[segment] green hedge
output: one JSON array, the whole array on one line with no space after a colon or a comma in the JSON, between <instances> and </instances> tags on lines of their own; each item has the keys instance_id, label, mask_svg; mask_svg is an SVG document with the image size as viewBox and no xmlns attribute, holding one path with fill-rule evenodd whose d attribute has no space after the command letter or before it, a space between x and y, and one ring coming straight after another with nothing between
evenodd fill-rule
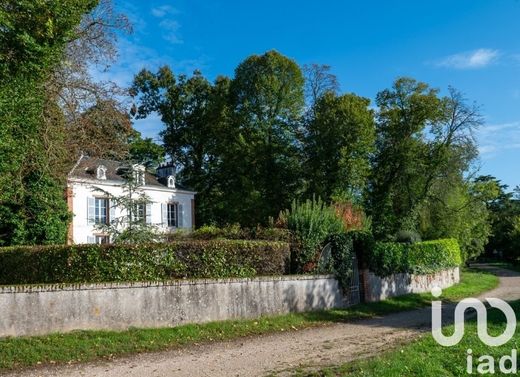
<instances>
[{"instance_id":1,"label":"green hedge","mask_svg":"<svg viewBox=\"0 0 520 377\"><path fill-rule=\"evenodd\" d=\"M425 241L411 244L384 242L376 242L369 254L368 260L369 268L375 273L380 276L387 276L396 273L400 273L404 272L418 274L425 274L437 272L441 270L458 266L462 263L460 247L456 239L442 239L441 240Z\"/></svg>"},{"instance_id":2,"label":"green hedge","mask_svg":"<svg viewBox=\"0 0 520 377\"><path fill-rule=\"evenodd\" d=\"M380 276L387 276L395 273L410 272L406 255L407 244L387 242L376 242L368 259L369 269Z\"/></svg>"},{"instance_id":3,"label":"green hedge","mask_svg":"<svg viewBox=\"0 0 520 377\"><path fill-rule=\"evenodd\" d=\"M412 244L408 246L408 265L411 273L429 273L438 271L447 268L455 267L461 265L462 263L461 251L457 239L440 239L442 240L425 241Z\"/></svg>"},{"instance_id":4,"label":"green hedge","mask_svg":"<svg viewBox=\"0 0 520 377\"><path fill-rule=\"evenodd\" d=\"M243 228L238 225L231 225L220 227L209 225L197 229L192 232L185 234L178 232L173 233L172 237L179 235L184 238L200 240L229 239L238 240L255 240L278 241L286 242L290 241L290 233L288 230L271 227L264 228L259 226L252 228Z\"/></svg>"},{"instance_id":5,"label":"green hedge","mask_svg":"<svg viewBox=\"0 0 520 377\"><path fill-rule=\"evenodd\" d=\"M288 243L281 242L230 240L194 241L192 240L158 244L136 245L92 245L13 247L0 249L0 284L75 283L151 281L158 281L185 278L208 278L251 277L257 275L280 275L286 272L290 252Z\"/></svg>"}]
</instances>

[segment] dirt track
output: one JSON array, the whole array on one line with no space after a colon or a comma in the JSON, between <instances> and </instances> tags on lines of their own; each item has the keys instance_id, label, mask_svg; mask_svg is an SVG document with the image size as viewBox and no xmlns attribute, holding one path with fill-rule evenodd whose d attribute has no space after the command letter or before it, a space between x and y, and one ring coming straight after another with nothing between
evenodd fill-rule
<instances>
[{"instance_id":1,"label":"dirt track","mask_svg":"<svg viewBox=\"0 0 520 377\"><path fill-rule=\"evenodd\" d=\"M243 339L227 342L188 347L184 349L125 357L112 361L36 369L9 375L21 377L48 376L73 377L83 376L94 377L142 377L146 376L161 377L193 376L194 377L263 376L275 371L279 373L300 366L315 366L340 363L369 356L396 344L409 341L430 330L430 308L394 314L383 317L349 323L340 323L329 326ZM520 274L492 268L500 278L500 286L496 290L486 293L484 297L494 297L510 300L520 299Z\"/></svg>"}]
</instances>

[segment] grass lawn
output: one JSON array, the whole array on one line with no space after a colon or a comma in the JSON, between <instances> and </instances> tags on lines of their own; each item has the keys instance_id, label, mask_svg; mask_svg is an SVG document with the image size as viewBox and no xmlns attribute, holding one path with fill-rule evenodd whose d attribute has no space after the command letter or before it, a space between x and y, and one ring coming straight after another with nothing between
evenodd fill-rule
<instances>
[{"instance_id":1,"label":"grass lawn","mask_svg":"<svg viewBox=\"0 0 520 377\"><path fill-rule=\"evenodd\" d=\"M346 377L375 376L382 377L413 376L436 377L440 376L447 377L478 375L478 358L484 355L492 356L495 360L495 375L503 375L499 369L499 359L505 355L511 356L513 349L518 349L520 345L520 329L518 324L515 336L505 345L498 347L487 347L477 336L476 317L465 325L465 335L460 344L452 347L443 347L437 344L430 334L421 336L419 340L407 345L397 347L393 350L380 356L345 364L341 366L327 368L314 372L296 371L294 377ZM491 308L488 312L488 332L494 336L501 334L505 328L505 316L498 310ZM467 349L472 349L472 374L467 373ZM517 316L520 319L520 300L511 304ZM454 326L449 326L444 329L443 333L447 335L452 334L454 330ZM503 265L496 267L509 267ZM511 366L508 362L506 366Z\"/></svg>"},{"instance_id":2,"label":"grass lawn","mask_svg":"<svg viewBox=\"0 0 520 377\"><path fill-rule=\"evenodd\" d=\"M39 364L49 364L88 361L98 359L106 359L138 352L149 352L199 343L225 340L274 332L295 331L308 327L323 326L335 322L371 317L430 305L431 297L429 293L403 296L377 303L363 304L346 309L293 314L259 318L255 320L224 321L197 325L185 325L172 328L152 329L131 329L123 332L101 331L78 331L70 333L35 337L8 338L0 339L0 370L32 366ZM444 290L442 299L454 301L492 289L498 285L498 278L488 273L464 270L460 284Z\"/></svg>"},{"instance_id":3,"label":"grass lawn","mask_svg":"<svg viewBox=\"0 0 520 377\"><path fill-rule=\"evenodd\" d=\"M513 349L518 349L520 342L520 330L517 325L517 332L511 341L501 347L489 347L480 341L477 335L477 328L475 319L465 325L465 335L460 344L452 347L443 347L437 344L431 335L423 336L419 340L408 345L399 347L381 356L346 364L342 366L324 369L317 372L295 372L295 377L335 377L346 376L351 377L370 376L387 377L410 376L433 377L449 377L475 375L480 375L477 370L479 357L485 355L493 356L495 360L495 375L505 375L499 372L499 359L505 355L511 356ZM493 309L488 311L488 330L490 334L495 336L501 334L505 328L505 318L500 311ZM467 349L472 349L472 361L473 369L471 374L467 373ZM520 301L511 304L518 317L520 313ZM444 334L453 334L453 325L444 329ZM505 366L510 367L509 362Z\"/></svg>"}]
</instances>

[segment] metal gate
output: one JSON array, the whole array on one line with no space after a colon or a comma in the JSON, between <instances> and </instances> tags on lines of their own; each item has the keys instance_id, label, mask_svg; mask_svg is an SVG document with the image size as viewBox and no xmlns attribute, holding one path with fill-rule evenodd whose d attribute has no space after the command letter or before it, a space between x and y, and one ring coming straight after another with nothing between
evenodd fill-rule
<instances>
[{"instance_id":1,"label":"metal gate","mask_svg":"<svg viewBox=\"0 0 520 377\"><path fill-rule=\"evenodd\" d=\"M352 257L352 267L346 283L342 288L346 306L349 306L357 304L361 302L360 283L360 278L359 271L358 260L355 254ZM327 243L322 249L320 255L318 267L318 270L323 271L324 269L329 271L332 261L332 249L331 243Z\"/></svg>"},{"instance_id":2,"label":"metal gate","mask_svg":"<svg viewBox=\"0 0 520 377\"><path fill-rule=\"evenodd\" d=\"M360 303L360 278L359 273L358 260L355 254L352 257L352 272L349 280L350 282L349 286L346 290L345 294L348 300L348 305L354 305Z\"/></svg>"}]
</instances>

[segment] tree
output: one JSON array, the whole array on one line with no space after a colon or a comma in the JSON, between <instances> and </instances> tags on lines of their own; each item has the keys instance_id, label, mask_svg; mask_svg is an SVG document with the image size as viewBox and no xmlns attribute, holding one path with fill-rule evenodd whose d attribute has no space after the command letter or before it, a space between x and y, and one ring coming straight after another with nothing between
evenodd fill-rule
<instances>
[{"instance_id":1,"label":"tree","mask_svg":"<svg viewBox=\"0 0 520 377\"><path fill-rule=\"evenodd\" d=\"M369 209L370 213L373 218L374 231L379 238L383 238L393 235L405 225L407 218L411 216L415 203L414 193L422 176L424 169L421 165L424 161L426 150L422 137L426 125L439 119L441 115L440 110L441 103L437 95L437 91L430 88L426 84L407 78L400 78L395 81L392 89L387 89L377 94L376 100L379 110L377 117L377 136L376 145L377 149L373 162L373 170L370 184Z\"/></svg>"},{"instance_id":2,"label":"tree","mask_svg":"<svg viewBox=\"0 0 520 377\"><path fill-rule=\"evenodd\" d=\"M272 50L263 55L249 57L237 67L233 81L221 76L211 83L197 70L191 77L176 75L167 67L162 67L156 74L145 70L136 75L131 91L138 102L134 112L139 119L154 112L158 113L166 127L162 134L166 152L177 168L179 181L198 192L196 209L199 224L240 222L245 225L254 225L266 222L269 216L274 216L289 204L300 187L301 181L299 170L300 152L297 134L303 111L303 77L296 63Z\"/></svg>"},{"instance_id":3,"label":"tree","mask_svg":"<svg viewBox=\"0 0 520 377\"><path fill-rule=\"evenodd\" d=\"M150 170L156 169L163 161L164 163L165 153L164 148L160 145L155 143L151 138L142 138L140 132L135 131L129 138L129 155L130 160L143 165Z\"/></svg>"},{"instance_id":4,"label":"tree","mask_svg":"<svg viewBox=\"0 0 520 377\"><path fill-rule=\"evenodd\" d=\"M308 196L310 197L314 194L326 200L338 197L356 198L360 201L365 190L370 170L370 162L369 157L374 150L375 134L374 113L369 108L370 100L351 94L338 96L328 91L317 100L312 111L313 115L307 120L304 147L306 161L304 165Z\"/></svg>"},{"instance_id":5,"label":"tree","mask_svg":"<svg viewBox=\"0 0 520 377\"><path fill-rule=\"evenodd\" d=\"M132 167L132 162L128 162L126 170L123 174L124 182L122 186L123 195L119 196L115 196L104 190L97 188L103 195L108 197L110 202L111 207L120 211L121 215L110 220L110 224L101 224L97 226L99 231L110 236L111 242L135 244L155 242L160 240L160 235L156 227L152 224L148 222L145 215L147 211L146 207L151 203L150 199L141 188L142 184L135 171Z\"/></svg>"},{"instance_id":6,"label":"tree","mask_svg":"<svg viewBox=\"0 0 520 377\"><path fill-rule=\"evenodd\" d=\"M484 182L479 179L471 180L465 180L461 176L457 181L446 182L438 181L434 186L429 200L424 202L419 208L419 231L424 239L456 238L461 246L462 256L464 261L477 257L482 253L491 233L490 213L487 208L487 203L495 198L498 192L493 182Z\"/></svg>"},{"instance_id":7,"label":"tree","mask_svg":"<svg viewBox=\"0 0 520 377\"><path fill-rule=\"evenodd\" d=\"M393 88L379 92L376 101L378 105L376 153L373 160L373 170L370 182L369 209L374 221L374 230L379 238L391 237L399 230L416 230L418 223L418 209L431 199L431 189L443 181L446 185L450 180L457 183L477 155L477 151L472 135L474 129L482 123L478 107L467 105L461 94L450 88L448 97L439 97L438 92L427 85L408 78L400 78L394 84Z\"/></svg>"},{"instance_id":8,"label":"tree","mask_svg":"<svg viewBox=\"0 0 520 377\"><path fill-rule=\"evenodd\" d=\"M230 137L226 155L223 157L228 179L222 189L225 193L225 206L230 209L226 220L251 225L265 223L270 216L275 217L280 210L288 207L301 188L301 166L298 133L302 118L304 107L303 77L300 69L294 61L274 51L269 51L261 55L254 55L247 58L237 67L230 87L231 105L231 120L233 133Z\"/></svg>"},{"instance_id":9,"label":"tree","mask_svg":"<svg viewBox=\"0 0 520 377\"><path fill-rule=\"evenodd\" d=\"M159 114L166 128L161 132L165 151L177 168L179 182L197 191L196 216L200 224L211 223L222 217L219 183L221 182L219 175L222 151L228 147L225 142L229 132L227 118L229 79L219 76L213 84L203 77L200 71L195 71L191 78L183 75L175 76L169 67L161 67L156 74L145 69L136 75L131 91L138 103L134 111L137 118L144 118L155 112Z\"/></svg>"},{"instance_id":10,"label":"tree","mask_svg":"<svg viewBox=\"0 0 520 377\"><path fill-rule=\"evenodd\" d=\"M82 113L77 115L77 119L65 126L67 130L66 144L69 152L69 156L78 156L83 153L91 157L120 160L124 160L128 158L129 150L129 140L136 131L133 130L130 118L127 112L121 108L120 104L113 100L101 100Z\"/></svg>"},{"instance_id":11,"label":"tree","mask_svg":"<svg viewBox=\"0 0 520 377\"><path fill-rule=\"evenodd\" d=\"M84 14L95 6L97 2L88 0L56 1L52 2L42 1L17 0L3 2L0 6L0 75L3 79L0 85L0 188L0 238L3 245L33 243L60 243L65 241L68 215L66 204L63 197L63 188L54 171L54 166L48 146L57 146L62 135L53 136L45 125L46 117L59 119L60 115L55 111L46 111L47 95L45 88L46 80L61 58L68 40Z\"/></svg>"},{"instance_id":12,"label":"tree","mask_svg":"<svg viewBox=\"0 0 520 377\"><path fill-rule=\"evenodd\" d=\"M111 81L99 81L92 77L92 70L105 71L117 58L117 39L116 30L120 33L130 33L132 29L128 18L123 14L115 12L112 0L100 0L92 10L82 15L81 20L67 37L64 52L56 62L45 84L47 103L46 109L56 115L47 119L46 126L51 133L64 135L64 142L59 149L67 148L64 152L54 158L57 176L63 177L77 160L80 153L84 152L94 157L105 157L124 160L128 151L126 139L131 131L131 125L122 102L127 98L127 91ZM55 145L50 145L48 151L56 150Z\"/></svg>"},{"instance_id":13,"label":"tree","mask_svg":"<svg viewBox=\"0 0 520 377\"><path fill-rule=\"evenodd\" d=\"M378 107L376 153L373 160L373 169L369 186L368 202L376 236L380 238L392 239L399 230L418 231L423 239L430 239L452 237L457 238L462 248L464 259L473 258L482 253L490 235L490 222L487 204L497 193L495 185L479 180L472 180L470 172L478 153L473 135L474 131L482 122L478 106L469 104L459 92L450 87L448 96L440 97L438 91L412 79L402 78L396 81L392 89L380 92L377 97Z\"/></svg>"},{"instance_id":14,"label":"tree","mask_svg":"<svg viewBox=\"0 0 520 377\"><path fill-rule=\"evenodd\" d=\"M494 257L502 256L504 259L513 260L517 259L520 254L519 248L520 246L519 220L520 216L520 198L516 190L512 192L508 191L508 186L503 184L497 178L490 176L482 176L477 179L482 182L492 182L497 188L498 192L495 198L486 203L490 214L491 226L491 234L489 242L486 246L487 255Z\"/></svg>"},{"instance_id":15,"label":"tree","mask_svg":"<svg viewBox=\"0 0 520 377\"><path fill-rule=\"evenodd\" d=\"M304 65L302 69L305 79L305 97L308 105L312 108L316 103L320 97L327 93L337 94L339 90L339 84L337 78L334 74L330 73L331 67L327 65L313 64L308 65Z\"/></svg>"}]
</instances>

